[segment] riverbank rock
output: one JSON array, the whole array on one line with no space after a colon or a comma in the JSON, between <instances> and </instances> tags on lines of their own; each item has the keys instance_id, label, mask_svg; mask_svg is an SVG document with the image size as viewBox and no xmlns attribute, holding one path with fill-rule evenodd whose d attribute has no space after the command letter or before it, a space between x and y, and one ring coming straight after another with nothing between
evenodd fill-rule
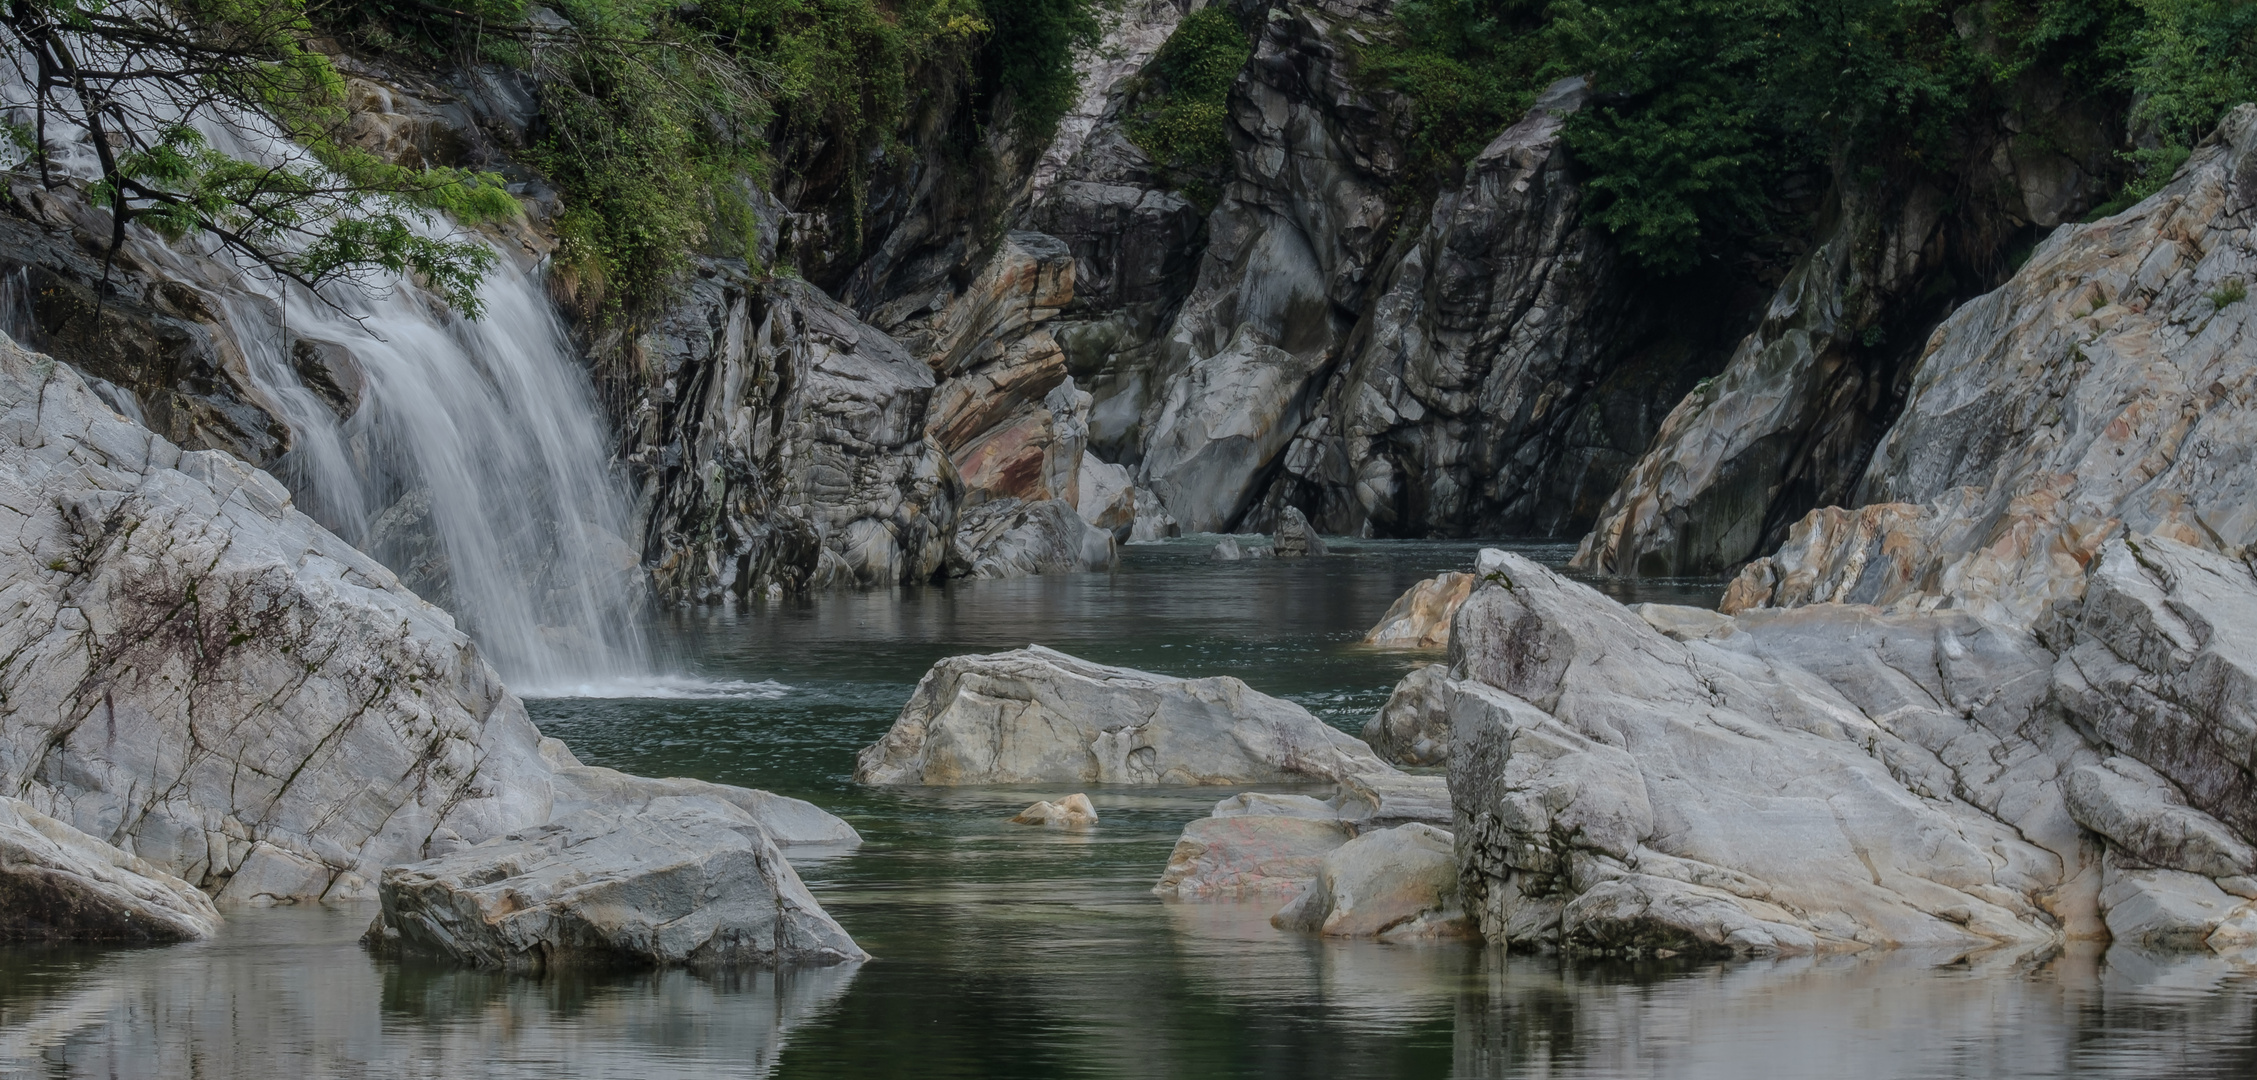
<instances>
[{"instance_id":1,"label":"riverbank rock","mask_svg":"<svg viewBox=\"0 0 2257 1080\"><path fill-rule=\"evenodd\" d=\"M1357 739L1333 729L1297 705L1254 691L1235 678L1180 679L1085 661L1039 645L1010 652L952 657L939 662L925 675L888 734L858 755L854 779L868 784L1239 784L1341 779L1357 773L1394 771Z\"/></svg>"},{"instance_id":2,"label":"riverbank rock","mask_svg":"<svg viewBox=\"0 0 2257 1080\"><path fill-rule=\"evenodd\" d=\"M1250 543L1241 543L1237 537L1226 535L1219 538L1215 546L1209 553L1209 560L1222 562L1257 560L1273 557L1273 550L1266 546Z\"/></svg>"},{"instance_id":3,"label":"riverbank rock","mask_svg":"<svg viewBox=\"0 0 2257 1080\"><path fill-rule=\"evenodd\" d=\"M20 799L0 796L0 942L97 941L127 943L164 943L208 938L217 932L222 918L209 899L194 887L152 865L42 813Z\"/></svg>"},{"instance_id":4,"label":"riverbank rock","mask_svg":"<svg viewBox=\"0 0 2257 1080\"><path fill-rule=\"evenodd\" d=\"M1011 819L1012 824L1075 829L1092 827L1098 823L1098 816L1086 794L1076 793L1055 802L1039 800Z\"/></svg>"},{"instance_id":5,"label":"riverbank rock","mask_svg":"<svg viewBox=\"0 0 2257 1080\"><path fill-rule=\"evenodd\" d=\"M439 954L477 967L537 971L573 966L682 965L698 968L840 963L868 958L811 897L757 821L742 810L712 798L667 796L634 808L588 809L427 861L384 872L381 912L368 934L372 946Z\"/></svg>"},{"instance_id":6,"label":"riverbank rock","mask_svg":"<svg viewBox=\"0 0 2257 1080\"><path fill-rule=\"evenodd\" d=\"M1451 649L1457 691L1450 770L1469 905L1489 939L1543 948L1637 951L1793 953L1921 943L1962 947L2100 933L2094 846L2069 818L2052 778L2094 755L2070 730L2045 724L2048 655L2025 638L1965 616L1880 618L1868 608L1812 608L1801 622L1759 621L1722 640L1674 641L1609 599L1520 557L1504 555L1498 581L1482 585L1460 611Z\"/></svg>"},{"instance_id":7,"label":"riverbank rock","mask_svg":"<svg viewBox=\"0 0 2257 1080\"><path fill-rule=\"evenodd\" d=\"M1296 558L1327 555L1329 549L1298 508L1287 507L1282 513L1277 527L1274 532L1271 549L1275 556L1281 558Z\"/></svg>"},{"instance_id":8,"label":"riverbank rock","mask_svg":"<svg viewBox=\"0 0 2257 1080\"><path fill-rule=\"evenodd\" d=\"M1365 644L1383 648L1416 649L1442 649L1447 647L1451 619L1476 582L1474 573L1448 572L1416 583L1392 604L1363 639Z\"/></svg>"},{"instance_id":9,"label":"riverbank rock","mask_svg":"<svg viewBox=\"0 0 2257 1080\"><path fill-rule=\"evenodd\" d=\"M1067 573L1109 569L1118 564L1118 544L1111 532L1088 523L1065 499L1050 499L1028 504L1016 498L1003 498L978 505L962 513L950 542L948 564L951 576L975 578L1004 578L1046 573Z\"/></svg>"},{"instance_id":10,"label":"riverbank rock","mask_svg":"<svg viewBox=\"0 0 2257 1080\"><path fill-rule=\"evenodd\" d=\"M1271 919L1281 929L1339 937L1371 938L1392 941L1468 937L1476 932L1473 923L1460 908L1457 866L1450 832L1428 825L1412 823L1358 836L1325 854L1312 885Z\"/></svg>"},{"instance_id":11,"label":"riverbank rock","mask_svg":"<svg viewBox=\"0 0 2257 1080\"><path fill-rule=\"evenodd\" d=\"M1396 684L1387 701L1362 730L1362 737L1381 758L1400 766L1437 766L1447 764L1450 736L1448 721L1451 691L1447 665L1430 665L1417 669Z\"/></svg>"}]
</instances>

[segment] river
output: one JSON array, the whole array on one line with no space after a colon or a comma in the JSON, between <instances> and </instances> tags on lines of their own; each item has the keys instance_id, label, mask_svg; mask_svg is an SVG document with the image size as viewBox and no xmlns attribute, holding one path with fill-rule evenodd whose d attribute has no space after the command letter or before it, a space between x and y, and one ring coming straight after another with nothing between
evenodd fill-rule
<instances>
[{"instance_id":1,"label":"river","mask_svg":"<svg viewBox=\"0 0 2257 1080\"><path fill-rule=\"evenodd\" d=\"M1975 956L1915 954L1739 962L1570 963L1461 945L1402 946L1311 940L1271 929L1268 905L1165 903L1149 894L1179 829L1232 789L1091 790L1102 824L1085 835L1008 826L1008 816L1053 788L873 791L848 782L855 751L878 737L934 659L1037 642L1098 660L1179 675L1234 675L1355 731L1420 656L1365 651L1353 642L1411 581L1471 562L1472 543L1342 543L1340 555L1306 561L1213 563L1199 541L1131 547L1120 571L758 602L742 610L684 610L659 621L665 648L695 670L672 696L533 700L535 718L592 764L758 786L810 799L850 819L868 841L858 852L799 858L810 889L876 959L857 967L707 977L681 972L522 978L371 959L354 941L372 914L366 906L236 910L218 940L156 949L0 949L0 1076L77 1077L917 1077L2248 1077L2257 1074L2257 971L2227 960L2088 948ZM1647 584L1623 598L1713 604L1714 584ZM1570 552L1561 544L1522 547L1555 565Z\"/></svg>"}]
</instances>

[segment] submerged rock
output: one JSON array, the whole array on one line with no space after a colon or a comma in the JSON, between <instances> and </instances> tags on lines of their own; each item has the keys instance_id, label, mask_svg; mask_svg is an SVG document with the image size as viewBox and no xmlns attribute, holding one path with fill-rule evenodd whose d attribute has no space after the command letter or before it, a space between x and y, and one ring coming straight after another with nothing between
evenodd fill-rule
<instances>
[{"instance_id":1,"label":"submerged rock","mask_svg":"<svg viewBox=\"0 0 2257 1080\"><path fill-rule=\"evenodd\" d=\"M538 971L570 966L683 965L700 968L840 963L868 958L813 899L755 818L733 805L708 797L664 796L637 807L584 810L427 861L384 872L381 911L367 937L378 947L439 954L479 967Z\"/></svg>"},{"instance_id":2,"label":"submerged rock","mask_svg":"<svg viewBox=\"0 0 2257 1080\"><path fill-rule=\"evenodd\" d=\"M1273 537L1271 551L1278 558L1295 558L1325 555L1329 553L1325 543L1297 508L1287 507L1282 513Z\"/></svg>"},{"instance_id":3,"label":"submerged rock","mask_svg":"<svg viewBox=\"0 0 2257 1080\"><path fill-rule=\"evenodd\" d=\"M1055 802L1039 800L1012 818L1010 823L1055 828L1087 828L1097 824L1098 816L1086 794L1076 793Z\"/></svg>"},{"instance_id":4,"label":"submerged rock","mask_svg":"<svg viewBox=\"0 0 2257 1080\"><path fill-rule=\"evenodd\" d=\"M163 870L42 813L20 799L0 796L0 942L98 941L128 943L164 943L208 938L218 931L221 918L209 899L195 888Z\"/></svg>"},{"instance_id":5,"label":"submerged rock","mask_svg":"<svg viewBox=\"0 0 2257 1080\"><path fill-rule=\"evenodd\" d=\"M1283 929L1336 937L1372 938L1392 941L1465 937L1475 934L1474 924L1460 908L1457 866L1450 832L1424 824L1414 823L1360 835L1326 854L1310 887L1273 917L1273 924Z\"/></svg>"},{"instance_id":6,"label":"submerged rock","mask_svg":"<svg viewBox=\"0 0 2257 1080\"><path fill-rule=\"evenodd\" d=\"M1360 741L1323 723L1300 706L1252 690L1236 678L1181 679L1092 663L1038 645L1016 651L944 658L925 675L888 734L859 754L854 779L869 784L1237 784L1340 779L1360 773L1393 771Z\"/></svg>"}]
</instances>

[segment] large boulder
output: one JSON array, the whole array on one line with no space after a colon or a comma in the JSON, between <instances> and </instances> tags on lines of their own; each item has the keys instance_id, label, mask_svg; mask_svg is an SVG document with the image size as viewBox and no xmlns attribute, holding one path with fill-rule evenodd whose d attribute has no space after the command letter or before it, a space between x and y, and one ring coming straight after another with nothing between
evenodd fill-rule
<instances>
[{"instance_id":1,"label":"large boulder","mask_svg":"<svg viewBox=\"0 0 2257 1080\"><path fill-rule=\"evenodd\" d=\"M887 735L859 753L854 778L868 784L1240 784L1342 779L1356 774L1393 772L1360 741L1325 724L1299 706L1252 690L1236 678L1182 679L1096 664L1039 646L1009 652L950 657L927 672Z\"/></svg>"},{"instance_id":2,"label":"large boulder","mask_svg":"<svg viewBox=\"0 0 2257 1080\"><path fill-rule=\"evenodd\" d=\"M208 938L218 931L221 916L203 893L165 871L42 813L20 799L0 796L0 942L99 941L131 943L164 943Z\"/></svg>"},{"instance_id":3,"label":"large boulder","mask_svg":"<svg viewBox=\"0 0 2257 1080\"><path fill-rule=\"evenodd\" d=\"M1675 640L1602 595L1514 555L1461 608L1450 649L1457 685L1450 770L1469 905L1489 938L1537 947L1720 952L1793 952L1901 944L1970 946L2100 933L2095 853L2050 782L2063 767L2097 759L2071 732L2044 724L2048 657L2025 637L1964 617L1898 616L1893 623L1866 609L1826 607L1715 639Z\"/></svg>"},{"instance_id":4,"label":"large boulder","mask_svg":"<svg viewBox=\"0 0 2257 1080\"><path fill-rule=\"evenodd\" d=\"M427 861L386 870L382 883L382 909L368 936L372 946L441 955L479 967L540 971L564 966L679 965L701 968L837 963L868 958L808 893L757 819L727 802L708 797L659 796L641 804L584 810Z\"/></svg>"}]
</instances>

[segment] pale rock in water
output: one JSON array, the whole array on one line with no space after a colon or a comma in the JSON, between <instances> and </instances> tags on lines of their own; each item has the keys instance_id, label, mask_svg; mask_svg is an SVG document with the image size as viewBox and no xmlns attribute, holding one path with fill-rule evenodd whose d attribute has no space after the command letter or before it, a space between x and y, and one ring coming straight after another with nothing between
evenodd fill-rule
<instances>
[{"instance_id":1,"label":"pale rock in water","mask_svg":"<svg viewBox=\"0 0 2257 1080\"><path fill-rule=\"evenodd\" d=\"M1470 593L1476 579L1474 573L1448 572L1415 584L1393 603L1363 639L1364 643L1383 648L1418 649L1442 649L1447 647L1451 621L1458 607Z\"/></svg>"},{"instance_id":2,"label":"pale rock in water","mask_svg":"<svg viewBox=\"0 0 2257 1080\"><path fill-rule=\"evenodd\" d=\"M1426 824L1411 823L1358 836L1324 855L1311 886L1272 918L1278 928L1335 937L1353 937L1395 941L1465 937L1476 931L1460 907L1458 875L1450 832Z\"/></svg>"},{"instance_id":3,"label":"pale rock in water","mask_svg":"<svg viewBox=\"0 0 2257 1080\"><path fill-rule=\"evenodd\" d=\"M1306 889L1320 873L1325 856L1354 837L1354 828L1317 802L1318 809L1267 807L1258 812L1214 816L1189 822L1175 845L1154 893L1186 900L1255 897L1288 898Z\"/></svg>"},{"instance_id":4,"label":"pale rock in water","mask_svg":"<svg viewBox=\"0 0 2257 1080\"><path fill-rule=\"evenodd\" d=\"M1133 485L1129 470L1123 466L1104 462L1085 450L1081 462L1076 508L1084 520L1093 526L1123 536L1131 532L1137 519L1138 489Z\"/></svg>"},{"instance_id":5,"label":"pale rock in water","mask_svg":"<svg viewBox=\"0 0 2257 1080\"><path fill-rule=\"evenodd\" d=\"M1388 700L1362 730L1362 737L1379 756L1399 766L1437 766L1447 764L1450 742L1448 701L1453 695L1447 665L1430 665L1416 669L1397 683Z\"/></svg>"},{"instance_id":6,"label":"pale rock in water","mask_svg":"<svg viewBox=\"0 0 2257 1080\"><path fill-rule=\"evenodd\" d=\"M204 893L165 871L42 813L20 799L0 796L0 942L96 941L136 943L196 940L213 936L222 918Z\"/></svg>"},{"instance_id":7,"label":"pale rock in water","mask_svg":"<svg viewBox=\"0 0 2257 1080\"><path fill-rule=\"evenodd\" d=\"M1231 784L1343 779L1356 774L1393 772L1360 741L1325 724L1299 706L1252 690L1235 678L1182 679L1096 664L1039 646L1009 652L946 658L929 670L887 734L858 755L854 778L861 783L944 785L1030 783L1167 784Z\"/></svg>"},{"instance_id":8,"label":"pale rock in water","mask_svg":"<svg viewBox=\"0 0 2257 1080\"><path fill-rule=\"evenodd\" d=\"M853 844L853 829L802 801L690 780L649 780L581 765L561 743L543 738L447 614L417 598L383 567L298 512L274 479L216 451L184 452L109 409L72 370L0 339L0 495L9 543L0 571L17 603L0 623L8 711L0 714L0 784L35 810L116 849L100 857L136 877L125 887L150 897L169 873L227 900L249 903L394 897L389 870L432 857L488 882L517 874L525 832L565 818L596 850L645 846L597 828L655 827L636 812L657 803L729 826L676 830L673 851L687 861L749 857L759 869L735 874L747 918L782 904L805 936L765 936L763 950L710 949L700 957L779 963L840 959L851 947L778 856L769 829L794 842ZM602 867L612 885L608 919L647 922L676 899L648 861ZM669 944L628 934L613 951L648 963L680 960ZM578 946L521 934L525 948L560 958ZM758 928L722 911L716 934L741 936ZM553 853L549 863L562 868L582 855Z\"/></svg>"},{"instance_id":9,"label":"pale rock in water","mask_svg":"<svg viewBox=\"0 0 2257 1080\"><path fill-rule=\"evenodd\" d=\"M1038 801L1012 818L1011 823L1015 824L1074 829L1091 827L1097 824L1099 816L1085 793L1075 793L1057 801Z\"/></svg>"}]
</instances>

